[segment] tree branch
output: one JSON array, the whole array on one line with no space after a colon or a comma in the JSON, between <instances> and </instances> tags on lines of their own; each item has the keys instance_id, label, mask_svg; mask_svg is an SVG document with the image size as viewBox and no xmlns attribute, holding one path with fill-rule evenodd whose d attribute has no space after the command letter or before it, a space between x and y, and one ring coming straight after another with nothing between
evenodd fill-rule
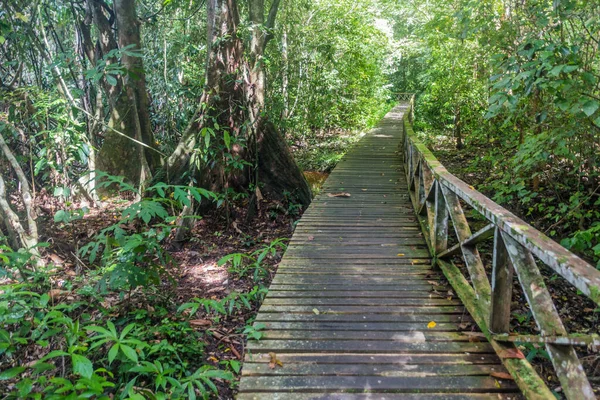
<instances>
[{"instance_id":1,"label":"tree branch","mask_svg":"<svg viewBox=\"0 0 600 400\"><path fill-rule=\"evenodd\" d=\"M281 0L273 0L270 8L265 27L267 32L264 43L264 48L272 38L273 36L272 31L274 28L276 16L278 12L278 8Z\"/></svg>"}]
</instances>

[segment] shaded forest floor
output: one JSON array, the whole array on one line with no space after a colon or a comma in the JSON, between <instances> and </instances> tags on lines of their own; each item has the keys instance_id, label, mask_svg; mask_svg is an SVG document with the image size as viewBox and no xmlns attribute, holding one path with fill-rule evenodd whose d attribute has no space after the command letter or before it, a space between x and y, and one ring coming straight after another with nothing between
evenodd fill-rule
<instances>
[{"instance_id":1,"label":"shaded forest floor","mask_svg":"<svg viewBox=\"0 0 600 400\"><path fill-rule=\"evenodd\" d=\"M205 365L233 373L235 377L240 371L246 339L245 329L250 326L274 273L286 245L274 247L258 265L247 265L236 268L229 263L219 265L219 259L233 253L251 255L260 252L274 242L286 243L293 231L293 225L303 211L296 205L274 201L262 200L256 217L249 223L245 222L245 203L231 206L229 225L222 210L211 211L195 223L186 242L178 243L169 238L163 243L170 260L166 278L156 284L138 288L126 293L102 289L98 271L79 256L77 250L103 228L112 224L131 201L124 199L112 199L103 208L92 210L75 224L66 227L52 220L53 206L47 202L41 206L50 213L40 216L41 239L51 244L42 252L50 268L40 273L40 295L46 290L53 308L67 309L72 319L83 318L96 325L103 326L110 320L118 326L133 322L139 327L134 330L137 339L172 349L157 358L168 362L172 356L187 364ZM0 361L0 371L20 365L33 365L52 350L62 347L63 337L57 335L46 343L28 343ZM231 382L215 379L219 398L233 398L238 379ZM13 379L0 380L0 392L6 393L19 389L19 382ZM5 276L0 282L2 286L18 283ZM260 274L255 274L256 267L260 267ZM83 310L77 304L87 304Z\"/></svg>"},{"instance_id":2,"label":"shaded forest floor","mask_svg":"<svg viewBox=\"0 0 600 400\"><path fill-rule=\"evenodd\" d=\"M538 263L559 314L567 330L573 334L598 334L600 330L600 309L589 299L578 293L577 289L547 267ZM473 164L481 154L487 154L485 146L472 145L460 150L456 150L454 141L448 138L429 145L430 149L440 161L450 172L492 199L494 194L484 189L489 177L489 171L483 168L474 168ZM516 277L511 306L512 313L511 331L524 334L540 334L536 324ZM523 343L519 346L556 395L561 398L562 389L555 374L548 354L542 345L527 343ZM577 351L596 394L600 397L600 355L597 349L578 347ZM547 222L540 215L530 214L521 208L517 202L503 204L503 206L541 231L548 229ZM491 243L484 242L479 248L489 277L491 276L492 254ZM474 212L469 212L469 206L462 204L473 232L487 224ZM559 225L555 227L558 237L566 237L571 233ZM454 262L460 266L465 276L469 274L459 258ZM555 193L543 193L542 196L551 196ZM530 208L536 208L531 203Z\"/></svg>"}]
</instances>

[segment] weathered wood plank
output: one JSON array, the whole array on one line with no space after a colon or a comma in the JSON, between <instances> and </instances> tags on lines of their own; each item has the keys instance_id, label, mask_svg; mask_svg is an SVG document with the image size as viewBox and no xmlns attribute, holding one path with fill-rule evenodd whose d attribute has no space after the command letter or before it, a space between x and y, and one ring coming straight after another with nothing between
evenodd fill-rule
<instances>
[{"instance_id":1,"label":"weathered wood plank","mask_svg":"<svg viewBox=\"0 0 600 400\"><path fill-rule=\"evenodd\" d=\"M468 376L462 376L442 377L438 376L416 377L361 377L357 376L349 377L334 377L330 376L322 377L311 376L307 377L285 376L277 376L261 377L247 376L242 382L240 390L247 391L258 391L262 392L283 391L294 392L309 391L364 391L376 393L382 391L387 392L391 391L400 392L436 392L443 388L444 392L476 393L481 392L513 392L516 388L514 382L506 380L498 380L492 377Z\"/></svg>"},{"instance_id":2,"label":"weathered wood plank","mask_svg":"<svg viewBox=\"0 0 600 400\"><path fill-rule=\"evenodd\" d=\"M240 393L237 397L238 400L338 400L373 400L374 396L372 393L339 393L323 392L301 393L277 392L262 392L258 393ZM376 398L382 400L411 400L415 399L422 400L463 400L467 398L474 400L513 400L522 399L521 395L514 393L496 393L492 394L472 393L431 393L427 394L423 393L399 393L377 393Z\"/></svg>"},{"instance_id":3,"label":"weathered wood plank","mask_svg":"<svg viewBox=\"0 0 600 400\"><path fill-rule=\"evenodd\" d=\"M400 323L405 322L419 322L423 324L418 329L426 329L427 325L432 321L436 322L436 328L444 323L454 323L469 322L473 320L469 317L458 314L363 314L330 314L326 313L317 315L313 313L305 314L277 313L259 313L256 318L256 322L292 322L294 321L307 322L313 321L318 322L386 322Z\"/></svg>"},{"instance_id":4,"label":"weathered wood plank","mask_svg":"<svg viewBox=\"0 0 600 400\"><path fill-rule=\"evenodd\" d=\"M304 376L308 375L323 376L372 376L405 377L448 376L488 376L493 373L505 372L505 369L497 364L482 364L460 365L455 364L443 365L421 365L409 363L403 364L336 364L318 365L302 363L292 364L286 364L281 368L270 368L266 363L249 363L244 365L243 376L278 376L285 375Z\"/></svg>"},{"instance_id":5,"label":"weathered wood plank","mask_svg":"<svg viewBox=\"0 0 600 400\"><path fill-rule=\"evenodd\" d=\"M333 330L368 331L374 332L379 331L393 331L399 334L418 331L423 332L427 332L427 335L434 335L439 333L456 332L463 331L457 322L439 322L434 329L427 328L425 322L362 322L353 320L349 321L314 321L261 322L266 325L266 329L273 330L285 330L289 331L300 330L306 331ZM429 338L434 336L425 336Z\"/></svg>"},{"instance_id":6,"label":"weathered wood plank","mask_svg":"<svg viewBox=\"0 0 600 400\"><path fill-rule=\"evenodd\" d=\"M433 353L382 354L334 354L330 353L290 354L283 353L276 356L283 364L300 363L306 363L316 365L321 364L325 365L330 364L366 364L370 365L375 364L390 364L439 365L451 365L494 364L499 365L497 355L490 353L467 354ZM263 353L256 354L252 353L247 353L245 357L245 361L251 363L267 363L271 362L271 358L269 354Z\"/></svg>"}]
</instances>

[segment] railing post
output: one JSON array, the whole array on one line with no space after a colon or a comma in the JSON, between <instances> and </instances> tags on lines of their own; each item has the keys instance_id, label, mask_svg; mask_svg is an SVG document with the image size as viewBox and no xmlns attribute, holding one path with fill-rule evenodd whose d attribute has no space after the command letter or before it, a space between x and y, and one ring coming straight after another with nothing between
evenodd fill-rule
<instances>
[{"instance_id":1,"label":"railing post","mask_svg":"<svg viewBox=\"0 0 600 400\"><path fill-rule=\"evenodd\" d=\"M435 181L435 186L435 230L435 241L433 246L435 250L436 255L446 250L448 241L448 212L445 199L441 190L439 181Z\"/></svg>"},{"instance_id":2,"label":"railing post","mask_svg":"<svg viewBox=\"0 0 600 400\"><path fill-rule=\"evenodd\" d=\"M493 255L493 264L491 280L492 293L491 298L491 305L489 327L490 332L497 334L509 333L511 304L513 285L513 274L514 270L510 264L508 255L499 229L496 226L494 234Z\"/></svg>"}]
</instances>

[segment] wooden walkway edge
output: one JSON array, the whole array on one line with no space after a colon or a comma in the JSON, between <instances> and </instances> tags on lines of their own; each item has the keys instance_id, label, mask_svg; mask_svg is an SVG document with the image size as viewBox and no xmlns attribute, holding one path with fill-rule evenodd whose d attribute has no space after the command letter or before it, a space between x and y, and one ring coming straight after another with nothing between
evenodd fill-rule
<instances>
[{"instance_id":1,"label":"wooden walkway edge","mask_svg":"<svg viewBox=\"0 0 600 400\"><path fill-rule=\"evenodd\" d=\"M238 399L460 399L520 399L520 393L512 380L500 379L506 372L492 347L478 332L477 327L459 300L445 284L441 272L431 267L431 259L409 197L402 160L403 128L402 119L405 108L397 106L343 158L327 180L320 195L316 197L300 221L255 321L266 325L260 341L249 341L242 372Z\"/></svg>"}]
</instances>

